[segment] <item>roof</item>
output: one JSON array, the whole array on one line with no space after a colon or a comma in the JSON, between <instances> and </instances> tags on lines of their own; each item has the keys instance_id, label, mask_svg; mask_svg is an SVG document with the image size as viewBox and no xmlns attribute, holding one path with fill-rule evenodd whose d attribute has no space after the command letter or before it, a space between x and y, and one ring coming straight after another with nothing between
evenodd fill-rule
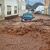
<instances>
[{"instance_id":1,"label":"roof","mask_svg":"<svg viewBox=\"0 0 50 50\"><path fill-rule=\"evenodd\" d=\"M37 8L39 5L43 5L44 7L44 4L39 2L40 3L35 3L32 7L33 10Z\"/></svg>"},{"instance_id":2,"label":"roof","mask_svg":"<svg viewBox=\"0 0 50 50\"><path fill-rule=\"evenodd\" d=\"M39 6L34 10L36 11L40 11L44 10L44 6Z\"/></svg>"}]
</instances>

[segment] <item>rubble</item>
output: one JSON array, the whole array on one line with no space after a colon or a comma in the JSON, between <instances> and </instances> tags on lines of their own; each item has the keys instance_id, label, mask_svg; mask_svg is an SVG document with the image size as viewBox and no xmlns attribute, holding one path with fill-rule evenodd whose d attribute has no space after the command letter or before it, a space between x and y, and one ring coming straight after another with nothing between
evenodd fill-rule
<instances>
[{"instance_id":1,"label":"rubble","mask_svg":"<svg viewBox=\"0 0 50 50\"><path fill-rule=\"evenodd\" d=\"M38 19L40 20L36 20L33 22L11 22L13 21L9 22L11 21L0 24L0 41L1 39L0 44L0 50L6 50L4 49L8 50L12 50L14 49L15 50L50 50L50 24L49 26L50 23L47 22L50 22L50 20L44 20ZM13 48L13 49L12 49L12 48Z\"/></svg>"}]
</instances>

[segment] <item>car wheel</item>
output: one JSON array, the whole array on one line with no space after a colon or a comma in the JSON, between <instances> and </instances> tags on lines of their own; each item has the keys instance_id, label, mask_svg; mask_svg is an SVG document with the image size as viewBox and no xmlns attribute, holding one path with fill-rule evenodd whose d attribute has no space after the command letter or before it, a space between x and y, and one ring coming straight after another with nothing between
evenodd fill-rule
<instances>
[{"instance_id":1,"label":"car wheel","mask_svg":"<svg viewBox=\"0 0 50 50\"><path fill-rule=\"evenodd\" d=\"M21 22L24 22L26 20L22 19L21 18Z\"/></svg>"}]
</instances>

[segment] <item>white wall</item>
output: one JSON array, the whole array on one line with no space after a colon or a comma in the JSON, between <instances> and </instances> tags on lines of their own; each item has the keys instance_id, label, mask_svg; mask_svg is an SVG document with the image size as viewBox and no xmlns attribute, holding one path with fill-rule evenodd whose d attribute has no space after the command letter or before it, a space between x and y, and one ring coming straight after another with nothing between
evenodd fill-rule
<instances>
[{"instance_id":1,"label":"white wall","mask_svg":"<svg viewBox=\"0 0 50 50\"><path fill-rule=\"evenodd\" d=\"M22 0L22 1L18 3L17 1L18 0L0 0L0 2L1 2L3 6L2 7L2 15L6 17L8 16L20 14L18 15L23 15L21 14L25 13L26 9L26 5L25 0ZM7 15L7 5L10 5L11 7L12 14L11 15ZM17 6L17 14L16 14L14 14L14 6ZM20 7L18 10L18 4L20 5L19 8Z\"/></svg>"},{"instance_id":2,"label":"white wall","mask_svg":"<svg viewBox=\"0 0 50 50\"><path fill-rule=\"evenodd\" d=\"M18 1L19 3L18 2L19 8L19 13L18 11L19 15L20 16L24 15L22 14L25 13L26 9L26 5L25 0L20 0Z\"/></svg>"},{"instance_id":3,"label":"white wall","mask_svg":"<svg viewBox=\"0 0 50 50\"><path fill-rule=\"evenodd\" d=\"M14 6L17 6L17 0L5 0L5 17L13 15L17 15L19 13L15 14L14 13ZM11 15L7 15L7 5L10 5L11 7L11 11L12 11Z\"/></svg>"},{"instance_id":4,"label":"white wall","mask_svg":"<svg viewBox=\"0 0 50 50\"><path fill-rule=\"evenodd\" d=\"M0 17L2 15L1 6L0 4Z\"/></svg>"},{"instance_id":5,"label":"white wall","mask_svg":"<svg viewBox=\"0 0 50 50\"><path fill-rule=\"evenodd\" d=\"M0 0L1 8L1 13L0 20L3 20L5 16L4 11L5 9L4 4L4 0Z\"/></svg>"}]
</instances>

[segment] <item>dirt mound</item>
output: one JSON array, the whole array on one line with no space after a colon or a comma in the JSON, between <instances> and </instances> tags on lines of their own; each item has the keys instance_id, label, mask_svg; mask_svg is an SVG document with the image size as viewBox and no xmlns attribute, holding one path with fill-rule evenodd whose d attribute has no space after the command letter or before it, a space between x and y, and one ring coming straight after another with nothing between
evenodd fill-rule
<instances>
[{"instance_id":1,"label":"dirt mound","mask_svg":"<svg viewBox=\"0 0 50 50\"><path fill-rule=\"evenodd\" d=\"M14 48L16 50L15 47L18 48L18 50L22 49L18 47L22 47L24 49L28 50L28 49L33 50L35 48L35 50L50 50L50 26L49 25L50 23L47 23L50 22L50 21L46 21L46 20L45 21L40 19L40 20L37 20L33 22L16 22L16 23L12 23L11 22L9 23L9 22L6 22L3 25L0 25L0 34L9 34L6 36L8 39L11 40L9 39L11 37L11 39L13 39L12 41L10 41L12 43L13 40L13 44L6 44L6 47L4 47L5 49L8 46L9 47L8 49L11 48L11 46L13 46L12 48ZM14 35L14 37L8 36L8 35ZM17 41L17 42L19 46L17 47L17 44L15 42ZM19 37L17 37L17 36L22 36L19 38ZM19 39L21 43L18 42ZM16 38L14 38L16 36ZM3 40L5 39L3 38ZM18 40L16 38L18 38ZM33 43L34 45L32 45ZM8 41L8 40L5 40ZM29 48L26 48L29 47ZM30 41L30 40L32 40ZM14 42L14 41L16 41ZM21 43L23 43L21 44ZM38 43L36 44L36 43ZM20 46L20 45L22 45ZM14 46L16 46L14 47ZM26 46L28 46L26 47ZM40 47L38 48L38 47ZM3 35L2 35L3 36ZM8 37L7 36L8 36ZM15 40L14 40L15 39ZM21 40L20 39L21 39ZM26 41L25 41L26 40ZM8 42L7 42L8 43ZM15 43L15 44L14 44ZM35 43L35 44L34 43ZM26 45L25 44L26 44ZM4 49L3 49L4 50ZM13 49L12 50L13 50Z\"/></svg>"},{"instance_id":2,"label":"dirt mound","mask_svg":"<svg viewBox=\"0 0 50 50\"><path fill-rule=\"evenodd\" d=\"M32 22L26 23L18 22L20 23L16 23L8 25L7 25L0 27L1 31L0 29L0 33L4 33L17 35L22 35L26 34L30 32L33 32L36 31L34 32L38 31L39 27L38 29L38 26L43 24L39 22Z\"/></svg>"}]
</instances>

